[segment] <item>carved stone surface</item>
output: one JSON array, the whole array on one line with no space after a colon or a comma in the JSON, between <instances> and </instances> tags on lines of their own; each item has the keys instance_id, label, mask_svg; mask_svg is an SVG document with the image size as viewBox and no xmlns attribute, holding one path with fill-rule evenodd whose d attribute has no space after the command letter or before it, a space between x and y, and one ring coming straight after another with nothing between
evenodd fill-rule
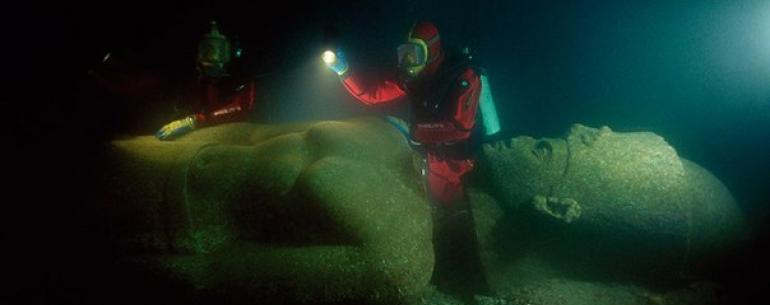
<instances>
[{"instance_id":1,"label":"carved stone surface","mask_svg":"<svg viewBox=\"0 0 770 305\"><path fill-rule=\"evenodd\" d=\"M112 239L135 265L180 282L195 294L232 301L243 300L300 303L353 302L380 304L397 304L418 297L430 279L434 263L430 211L412 166L411 153L400 135L379 119L363 119L354 121L274 126L239 123L204 129L172 142L160 142L150 136L112 142L110 154L112 162L105 168L106 196L101 207L106 212Z\"/></svg>"},{"instance_id":2,"label":"carved stone surface","mask_svg":"<svg viewBox=\"0 0 770 305\"><path fill-rule=\"evenodd\" d=\"M289 125L230 124L199 130L172 142L160 142L149 136L111 142L101 184L105 196L95 208L103 214L108 234L120 261L169 282L179 283L189 298L233 302L402 304L420 299L434 272L434 254L431 213L411 151L403 137L380 119L366 118L340 122L335 121ZM478 159L478 168L466 182L487 282L499 298L479 297L485 302L513 302L504 293L535 291L533 299L564 295L550 288L583 289L590 298L593 288L620 280L641 283L679 279L746 236L746 227L732 197L723 184L704 169L682 158L660 137L651 133L616 133L605 127L596 129L575 124L564 138L542 139L519 137L485 146ZM620 296L634 291L618 290Z\"/></svg>"},{"instance_id":3,"label":"carved stone surface","mask_svg":"<svg viewBox=\"0 0 770 305\"><path fill-rule=\"evenodd\" d=\"M602 279L646 279L654 282L679 279L680 275L695 271L690 268L702 261L719 255L747 236L746 226L735 202L723 184L704 169L678 156L675 150L660 137L649 132L617 133L606 127L596 129L575 124L564 138L538 140L528 137L519 137L485 146L473 184L477 194L472 195L479 235L492 286L506 285L530 277L555 277L564 275Z\"/></svg>"}]
</instances>

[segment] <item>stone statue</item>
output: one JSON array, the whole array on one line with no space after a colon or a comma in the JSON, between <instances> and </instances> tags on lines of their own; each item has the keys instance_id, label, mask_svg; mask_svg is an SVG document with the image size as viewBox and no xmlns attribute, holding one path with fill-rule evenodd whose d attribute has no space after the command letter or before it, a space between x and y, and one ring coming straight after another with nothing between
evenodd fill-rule
<instances>
[{"instance_id":1,"label":"stone statue","mask_svg":"<svg viewBox=\"0 0 770 305\"><path fill-rule=\"evenodd\" d=\"M483 245L490 284L501 290L503 286L538 278L570 276L598 280L639 280L658 283L681 280L747 237L746 224L731 195L722 183L701 167L678 156L675 150L660 137L648 132L616 133L605 127L596 129L575 124L564 138L535 139L525 136L486 145L483 149L481 169L475 176L473 202L479 239Z\"/></svg>"},{"instance_id":2,"label":"stone statue","mask_svg":"<svg viewBox=\"0 0 770 305\"><path fill-rule=\"evenodd\" d=\"M187 294L232 302L402 304L418 300L433 275L434 261L431 210L406 140L380 118L361 119L288 125L230 124L195 131L173 142L161 142L149 136L111 142L102 181L105 192L94 210L102 212L111 240L122 255L116 259L184 286ZM535 280L570 279L643 281L679 277L729 246L737 238L745 235L745 224L728 190L715 178L700 167L677 156L674 149L653 133L616 133L605 127L598 129L575 125L564 138L539 140L523 136L483 146L477 171L466 181L487 280L496 292Z\"/></svg>"},{"instance_id":3,"label":"stone statue","mask_svg":"<svg viewBox=\"0 0 770 305\"><path fill-rule=\"evenodd\" d=\"M400 304L418 296L431 278L434 260L430 211L412 163L409 147L398 132L379 118L347 121L275 126L239 123L199 130L174 142L161 142L149 136L111 142L110 163L105 170L106 196L98 208L106 212L111 234L118 247L133 254L125 259L136 261L137 268L147 268L192 288L192 295L206 295L215 300L259 300L272 303L316 303L349 302L372 304Z\"/></svg>"}]
</instances>

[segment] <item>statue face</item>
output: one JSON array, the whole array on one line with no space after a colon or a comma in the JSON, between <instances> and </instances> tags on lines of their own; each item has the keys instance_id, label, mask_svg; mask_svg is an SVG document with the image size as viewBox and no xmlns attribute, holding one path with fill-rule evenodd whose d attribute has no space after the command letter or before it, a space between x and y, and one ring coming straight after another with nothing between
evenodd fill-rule
<instances>
[{"instance_id":1,"label":"statue face","mask_svg":"<svg viewBox=\"0 0 770 305\"><path fill-rule=\"evenodd\" d=\"M484 147L484 160L493 179L490 183L496 186L505 201L511 205L529 204L532 196L560 196L584 198L590 202L601 202L609 199L597 194L609 195L610 191L616 190L618 195L632 191L645 192L654 186L665 189L680 187L684 174L684 170L677 154L662 138L651 133L616 133L607 128L595 129L575 124L564 138L553 139L549 138L535 139L526 136L498 142Z\"/></svg>"},{"instance_id":2,"label":"statue face","mask_svg":"<svg viewBox=\"0 0 770 305\"><path fill-rule=\"evenodd\" d=\"M734 201L725 187L705 170L679 157L674 149L660 136L647 132L617 133L605 127L597 129L575 124L562 139L534 139L530 137L519 137L485 146L483 155L479 160L479 188L488 190L508 215L499 223L501 235L517 244L511 257L548 253L548 263L563 271L579 265L600 272L611 270L623 276L640 275L651 276L650 270L681 270L701 255L712 256L742 238L745 224Z\"/></svg>"},{"instance_id":3,"label":"statue face","mask_svg":"<svg viewBox=\"0 0 770 305\"><path fill-rule=\"evenodd\" d=\"M568 154L567 145L565 139L548 138L536 139L526 136L521 136L512 139L499 141L483 147L483 153L479 161L479 173L495 191L494 195L506 205L514 208L529 201L536 194L547 194L559 180L567 165Z\"/></svg>"}]
</instances>

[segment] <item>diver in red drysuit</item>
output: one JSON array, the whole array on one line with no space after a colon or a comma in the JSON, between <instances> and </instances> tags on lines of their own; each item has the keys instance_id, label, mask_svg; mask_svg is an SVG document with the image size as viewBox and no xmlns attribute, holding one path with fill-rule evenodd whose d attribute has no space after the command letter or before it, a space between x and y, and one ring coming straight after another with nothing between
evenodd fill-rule
<instances>
[{"instance_id":1,"label":"diver in red drysuit","mask_svg":"<svg viewBox=\"0 0 770 305\"><path fill-rule=\"evenodd\" d=\"M480 77L464 55L450 58L443 51L438 30L432 23L422 22L414 25L409 33L407 42L398 47L399 72L397 76L376 84L366 84L361 77L349 68L343 54L328 53L324 55L326 64L339 75L345 88L362 103L372 105L392 102L407 97L410 102L409 134L413 142L417 143L424 149L428 190L433 200L450 206L464 200L462 177L473 169L474 163L469 150L471 133L476 123L481 87Z\"/></svg>"},{"instance_id":2,"label":"diver in red drysuit","mask_svg":"<svg viewBox=\"0 0 770 305\"><path fill-rule=\"evenodd\" d=\"M210 32L203 37L198 46L197 63L197 69L199 73L199 82L193 96L188 97L197 103L197 112L184 118L170 122L156 132L156 137L161 140L169 140L199 128L230 122L247 120L255 104L255 84L253 80L242 80L232 77L227 71L227 66L231 60L233 50L228 39L220 33L216 23L212 21Z\"/></svg>"}]
</instances>

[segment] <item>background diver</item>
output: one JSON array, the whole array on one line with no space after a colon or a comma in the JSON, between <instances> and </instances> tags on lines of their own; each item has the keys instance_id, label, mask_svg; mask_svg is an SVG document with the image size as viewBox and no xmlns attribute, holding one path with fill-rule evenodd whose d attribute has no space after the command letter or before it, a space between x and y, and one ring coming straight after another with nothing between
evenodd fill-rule
<instances>
[{"instance_id":1,"label":"background diver","mask_svg":"<svg viewBox=\"0 0 770 305\"><path fill-rule=\"evenodd\" d=\"M230 122L247 120L255 104L255 84L253 80L245 80L230 74L229 70L233 57L240 57L241 50L232 46L230 40L220 32L217 23L211 20L209 33L205 34L199 42L196 59L196 70L198 74L198 82L190 90L194 93L189 98L194 105L195 113L169 123L156 132L155 136L161 140L169 140L187 133L195 129Z\"/></svg>"}]
</instances>

